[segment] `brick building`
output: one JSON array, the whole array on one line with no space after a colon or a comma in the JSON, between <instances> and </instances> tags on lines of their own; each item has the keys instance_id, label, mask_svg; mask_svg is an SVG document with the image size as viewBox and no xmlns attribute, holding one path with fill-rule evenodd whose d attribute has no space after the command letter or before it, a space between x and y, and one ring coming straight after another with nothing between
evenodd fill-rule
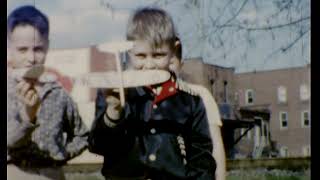
<instances>
[{"instance_id":1,"label":"brick building","mask_svg":"<svg viewBox=\"0 0 320 180\"><path fill-rule=\"evenodd\" d=\"M241 109L238 105L238 99L234 96L236 91L235 74L235 69L231 67L224 67L213 65L203 63L202 58L193 58L185 60L180 73L180 77L189 82L203 85L212 93L219 107L220 113L223 123L222 132L226 153L228 158L252 157L260 157L263 148L269 144L267 143L257 143L262 139L267 142L267 137L260 137L261 129L255 118L258 113L261 116L264 123L261 124L268 124L269 116L269 112L258 112L257 109ZM258 132L252 136L256 137L256 136L260 138L254 138L249 141L242 137L253 128ZM259 155L256 151L260 151ZM244 131L240 134L243 129Z\"/></svg>"},{"instance_id":2,"label":"brick building","mask_svg":"<svg viewBox=\"0 0 320 180\"><path fill-rule=\"evenodd\" d=\"M235 96L237 97L240 107L250 107L267 106L271 113L271 116L269 125L271 138L275 141L280 151L281 156L310 156L310 128L311 124L310 113L310 65L306 65L308 66L267 71L243 73L235 74L235 82L236 89Z\"/></svg>"},{"instance_id":3,"label":"brick building","mask_svg":"<svg viewBox=\"0 0 320 180\"><path fill-rule=\"evenodd\" d=\"M203 85L211 91L213 95L217 102L221 103L225 103L234 104L234 97L233 99L234 93L234 68L230 68L224 67L208 64L203 63L202 58L193 58L191 59L187 59L184 63L181 70L180 76L187 81L197 83Z\"/></svg>"},{"instance_id":4,"label":"brick building","mask_svg":"<svg viewBox=\"0 0 320 180\"><path fill-rule=\"evenodd\" d=\"M235 74L234 68L229 68L213 65L203 63L201 58L193 58L185 61L182 68L181 77L190 82L202 84L210 90L218 103L224 125L222 129L227 153L229 158L254 157L261 157L269 150L269 157L271 152L279 150L280 156L310 156L310 127L311 123L310 116L310 65L303 67L266 71ZM233 113L227 113L226 109Z\"/></svg>"}]
</instances>

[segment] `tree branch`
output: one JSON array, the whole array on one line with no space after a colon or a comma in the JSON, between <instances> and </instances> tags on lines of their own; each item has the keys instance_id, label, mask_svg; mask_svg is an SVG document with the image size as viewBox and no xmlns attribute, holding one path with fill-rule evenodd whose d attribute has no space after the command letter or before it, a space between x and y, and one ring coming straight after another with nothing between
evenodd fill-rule
<instances>
[{"instance_id":1,"label":"tree branch","mask_svg":"<svg viewBox=\"0 0 320 180\"><path fill-rule=\"evenodd\" d=\"M278 49L274 51L267 56L266 57L263 61L262 65L263 65L267 62L266 61L279 52L285 52L289 50L291 48L305 35L309 32L310 32L310 29L307 30L303 32L295 39L285 47L281 47Z\"/></svg>"},{"instance_id":2,"label":"tree branch","mask_svg":"<svg viewBox=\"0 0 320 180\"><path fill-rule=\"evenodd\" d=\"M222 25L217 25L213 24L213 27L216 27L216 29L213 29L210 33L211 35L216 33L220 28L220 27L224 27L225 26L230 22L236 18L242 10L248 1L249 0L244 0L241 6L237 12L228 20Z\"/></svg>"},{"instance_id":3,"label":"tree branch","mask_svg":"<svg viewBox=\"0 0 320 180\"><path fill-rule=\"evenodd\" d=\"M251 31L268 30L282 28L282 27L294 25L301 22L306 20L310 20L310 16L306 16L308 17L304 17L294 21L292 21L288 23L281 24L275 25L266 26L258 27L254 27L252 28L243 26L239 24L227 24L223 26L218 27L220 28L231 27L242 29L244 29L250 31Z\"/></svg>"},{"instance_id":4,"label":"tree branch","mask_svg":"<svg viewBox=\"0 0 320 180\"><path fill-rule=\"evenodd\" d=\"M229 0L225 6L223 8L221 13L213 20L214 19L210 16L212 15L209 15L209 19L210 19L212 24L214 25L212 26L215 26L220 18L224 13L226 9L234 0Z\"/></svg>"},{"instance_id":5,"label":"tree branch","mask_svg":"<svg viewBox=\"0 0 320 180\"><path fill-rule=\"evenodd\" d=\"M300 40L303 36L309 32L310 32L310 29L307 30L303 32L293 41L288 45L285 47L281 48L282 52L285 52L289 49L295 44L296 44L296 42Z\"/></svg>"},{"instance_id":6,"label":"tree branch","mask_svg":"<svg viewBox=\"0 0 320 180\"><path fill-rule=\"evenodd\" d=\"M247 4L248 0L245 0L242 4L238 11L232 16L234 17L232 17L223 24L222 26L229 23L230 22L236 18L240 13L246 4Z\"/></svg>"}]
</instances>

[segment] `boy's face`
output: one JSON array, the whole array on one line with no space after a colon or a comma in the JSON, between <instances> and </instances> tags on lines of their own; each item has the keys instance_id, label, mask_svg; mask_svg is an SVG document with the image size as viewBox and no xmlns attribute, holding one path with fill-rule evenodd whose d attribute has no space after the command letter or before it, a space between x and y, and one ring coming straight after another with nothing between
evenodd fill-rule
<instances>
[{"instance_id":1,"label":"boy's face","mask_svg":"<svg viewBox=\"0 0 320 180\"><path fill-rule=\"evenodd\" d=\"M40 65L44 64L48 48L48 40L45 38L43 38L37 29L30 25L17 25L10 34L8 38L9 42L9 51L12 64L13 68L26 68L31 67L35 65Z\"/></svg>"},{"instance_id":2,"label":"boy's face","mask_svg":"<svg viewBox=\"0 0 320 180\"><path fill-rule=\"evenodd\" d=\"M142 70L157 69L165 70L169 70L169 66L171 63L172 58L173 54L173 50L171 50L169 45L165 44L163 45L159 48L153 49L149 43L145 41L137 40L138 41L134 41L133 47L129 52L130 62L134 69Z\"/></svg>"}]
</instances>

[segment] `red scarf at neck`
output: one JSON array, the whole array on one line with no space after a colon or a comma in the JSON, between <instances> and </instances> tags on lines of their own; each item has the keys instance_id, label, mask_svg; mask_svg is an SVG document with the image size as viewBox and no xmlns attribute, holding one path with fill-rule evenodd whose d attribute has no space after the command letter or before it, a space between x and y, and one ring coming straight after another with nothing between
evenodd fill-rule
<instances>
[{"instance_id":1,"label":"red scarf at neck","mask_svg":"<svg viewBox=\"0 0 320 180\"><path fill-rule=\"evenodd\" d=\"M176 81L174 76L170 76L172 77L167 81L161 84L149 86L146 86L146 88L152 92L155 96L153 103L154 104L156 104L163 100L164 100L176 94L177 92Z\"/></svg>"}]
</instances>

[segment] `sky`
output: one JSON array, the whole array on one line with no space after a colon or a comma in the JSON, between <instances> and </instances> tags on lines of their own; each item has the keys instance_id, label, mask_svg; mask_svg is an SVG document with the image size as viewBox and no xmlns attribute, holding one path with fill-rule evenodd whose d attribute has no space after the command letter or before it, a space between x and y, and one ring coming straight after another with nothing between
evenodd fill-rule
<instances>
[{"instance_id":1,"label":"sky","mask_svg":"<svg viewBox=\"0 0 320 180\"><path fill-rule=\"evenodd\" d=\"M106 41L122 39L124 38L125 28L127 19L130 13L127 4L129 3L123 3L126 1L113 1L118 3L113 3L124 9L119 9L112 15L103 5L103 0L34 0L9 0L7 4L7 15L16 7L21 5L28 4L34 5L48 15L50 22L50 42L51 48L78 48L98 44ZM134 3L130 3L132 4L131 8L133 8ZM137 3L140 1L134 1Z\"/></svg>"},{"instance_id":2,"label":"sky","mask_svg":"<svg viewBox=\"0 0 320 180\"><path fill-rule=\"evenodd\" d=\"M232 16L232 11L237 10L224 8L227 1L223 0L201 0L200 8L188 7L184 2L194 0L182 0L176 1L162 0L160 4L158 0L53 0L7 0L7 16L15 8L22 5L29 4L34 5L48 15L50 22L50 48L82 48L110 41L125 39L125 29L128 18L132 11L138 7L157 4L167 10L173 18L183 45L183 58L202 57L206 63L229 67L235 67L236 72L242 72L277 69L300 66L310 63L310 32L298 43L292 47L292 50L287 53L273 53L284 44L291 42L295 37L294 33L289 31L274 31L279 38L273 40L270 35L259 32L255 32L248 34L242 32L234 33L230 30L220 32L223 39L224 47L214 47L214 44L218 42L217 39L210 40L204 34L213 35L210 18L215 18L216 22L222 23ZM247 3L243 10L238 16L236 20L262 25L266 22L264 19L274 8L271 1L263 1L261 7L254 7L254 3ZM247 35L254 39L254 43L251 44L245 43ZM212 38L218 38L219 36L212 36ZM233 1L240 4L240 1Z\"/></svg>"}]
</instances>

